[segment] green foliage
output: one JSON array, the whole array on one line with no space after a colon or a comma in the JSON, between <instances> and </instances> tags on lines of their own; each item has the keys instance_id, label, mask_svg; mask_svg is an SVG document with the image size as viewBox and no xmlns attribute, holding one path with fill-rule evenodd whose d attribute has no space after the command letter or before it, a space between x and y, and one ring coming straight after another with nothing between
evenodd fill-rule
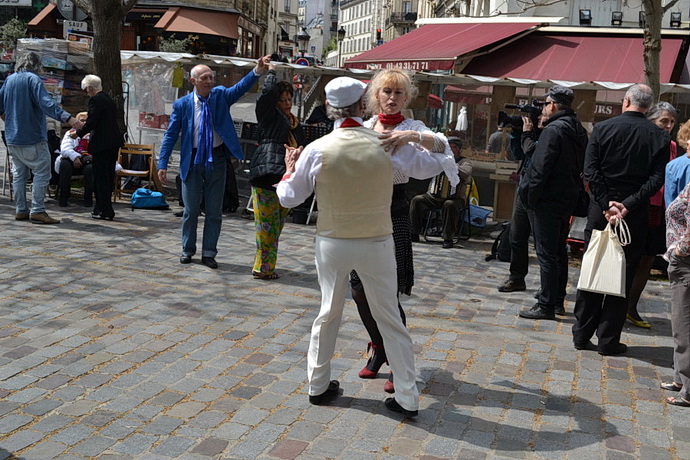
<instances>
[{"instance_id":1,"label":"green foliage","mask_svg":"<svg viewBox=\"0 0 690 460\"><path fill-rule=\"evenodd\" d=\"M329 45L324 49L322 58L323 57L325 59L330 51L338 50L337 49L337 37L331 37L331 39Z\"/></svg>"},{"instance_id":2,"label":"green foliage","mask_svg":"<svg viewBox=\"0 0 690 460\"><path fill-rule=\"evenodd\" d=\"M198 39L199 37L195 35L191 35L183 39L176 39L174 34L172 34L169 39L161 39L159 47L160 51L167 52L188 53L191 51L190 46L193 41Z\"/></svg>"},{"instance_id":3,"label":"green foliage","mask_svg":"<svg viewBox=\"0 0 690 460\"><path fill-rule=\"evenodd\" d=\"M17 40L20 38L26 37L27 31L27 27L26 23L16 18L12 18L7 23L0 27L0 48L15 49Z\"/></svg>"}]
</instances>

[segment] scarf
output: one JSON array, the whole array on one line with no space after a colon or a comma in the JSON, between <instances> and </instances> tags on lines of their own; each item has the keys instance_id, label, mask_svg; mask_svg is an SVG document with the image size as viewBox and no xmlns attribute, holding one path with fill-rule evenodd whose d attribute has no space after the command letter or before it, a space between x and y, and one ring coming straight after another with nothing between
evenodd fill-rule
<instances>
[{"instance_id":1,"label":"scarf","mask_svg":"<svg viewBox=\"0 0 690 460\"><path fill-rule=\"evenodd\" d=\"M199 165L205 162L207 167L211 166L213 162L213 135L212 118L208 102L208 97L204 98L196 94L201 103L201 109L198 133L199 137L196 155L194 161L194 165Z\"/></svg>"},{"instance_id":2,"label":"scarf","mask_svg":"<svg viewBox=\"0 0 690 460\"><path fill-rule=\"evenodd\" d=\"M388 115L381 113L378 114L378 120L381 124L391 126L395 126L401 123L405 118L400 112L392 115Z\"/></svg>"},{"instance_id":3,"label":"scarf","mask_svg":"<svg viewBox=\"0 0 690 460\"><path fill-rule=\"evenodd\" d=\"M298 147L298 144L293 132L299 125L299 120L294 114L290 113L286 115L290 126L290 130L288 133L287 144L291 147Z\"/></svg>"}]
</instances>

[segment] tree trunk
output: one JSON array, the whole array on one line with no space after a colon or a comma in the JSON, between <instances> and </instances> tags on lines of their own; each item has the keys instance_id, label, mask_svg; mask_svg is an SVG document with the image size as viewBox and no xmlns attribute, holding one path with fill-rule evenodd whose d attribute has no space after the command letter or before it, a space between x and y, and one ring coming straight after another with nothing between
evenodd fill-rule
<instances>
[{"instance_id":1,"label":"tree trunk","mask_svg":"<svg viewBox=\"0 0 690 460\"><path fill-rule=\"evenodd\" d=\"M643 7L645 12L646 22L644 30L644 67L645 82L652 90L657 101L660 95L660 54L662 45L661 40L661 28L664 11L660 0L643 0Z\"/></svg>"},{"instance_id":2,"label":"tree trunk","mask_svg":"<svg viewBox=\"0 0 690 460\"><path fill-rule=\"evenodd\" d=\"M125 13L119 3L114 3L110 0L93 0L93 9L91 15L93 23L94 35L93 45L94 71L102 80L103 91L114 100L118 108L118 124L123 134L126 128L125 121L120 50L120 43Z\"/></svg>"}]
</instances>

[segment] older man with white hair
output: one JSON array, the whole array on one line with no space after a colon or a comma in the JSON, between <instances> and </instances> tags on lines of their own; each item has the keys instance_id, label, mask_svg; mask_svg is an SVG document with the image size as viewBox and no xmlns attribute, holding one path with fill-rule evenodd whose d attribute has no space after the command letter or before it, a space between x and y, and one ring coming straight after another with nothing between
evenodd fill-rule
<instances>
[{"instance_id":1,"label":"older man with white hair","mask_svg":"<svg viewBox=\"0 0 690 460\"><path fill-rule=\"evenodd\" d=\"M444 170L436 154L417 150L409 144L401 147L392 155L385 151L376 132L362 126L361 115L366 84L349 77L339 77L326 84L327 113L335 122L333 132L308 145L302 152L300 148L288 148L286 152L286 174L276 188L281 204L288 208L302 203L315 189L319 204L319 215L315 245L317 271L322 294L321 309L313 324L308 356L309 402L316 405L325 404L339 394L339 382L331 379L331 362L344 306L350 272L356 269L368 295L372 313L381 331L390 365L395 376L395 398L388 398L384 403L389 409L409 417L417 416L419 395L415 380L414 355L411 338L401 320L396 301L397 280L390 209L393 186L393 170L407 171L411 177L431 177Z\"/></svg>"},{"instance_id":2,"label":"older man with white hair","mask_svg":"<svg viewBox=\"0 0 690 460\"><path fill-rule=\"evenodd\" d=\"M61 220L50 217L45 210L45 194L51 175L51 158L47 142L46 116L68 123L74 128L80 128L83 124L58 106L46 90L38 74L43 69L39 55L33 52L29 52L17 59L16 72L8 77L0 90L0 115L5 122L5 132L8 152L12 159L13 186L15 196L16 220L29 220L33 223L46 224L57 224ZM32 197L31 208L27 205L26 184L33 171Z\"/></svg>"}]
</instances>

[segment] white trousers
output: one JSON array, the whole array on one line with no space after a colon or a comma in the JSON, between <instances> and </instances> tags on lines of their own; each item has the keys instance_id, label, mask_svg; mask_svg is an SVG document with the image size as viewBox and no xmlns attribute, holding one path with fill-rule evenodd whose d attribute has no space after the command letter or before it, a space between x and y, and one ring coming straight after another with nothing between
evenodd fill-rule
<instances>
[{"instance_id":1,"label":"white trousers","mask_svg":"<svg viewBox=\"0 0 690 460\"><path fill-rule=\"evenodd\" d=\"M356 270L363 284L372 313L382 335L387 358L395 379L395 399L406 410L417 410L419 395L415 380L414 356L412 340L400 317L397 302L397 278L393 239L391 235L372 238L347 239L322 237L317 235L315 242L315 259L322 296L320 311L313 324L308 355L308 365L309 395L321 395L328 387L331 377L331 362L341 321L346 295L349 290L349 272Z\"/></svg>"}]
</instances>

